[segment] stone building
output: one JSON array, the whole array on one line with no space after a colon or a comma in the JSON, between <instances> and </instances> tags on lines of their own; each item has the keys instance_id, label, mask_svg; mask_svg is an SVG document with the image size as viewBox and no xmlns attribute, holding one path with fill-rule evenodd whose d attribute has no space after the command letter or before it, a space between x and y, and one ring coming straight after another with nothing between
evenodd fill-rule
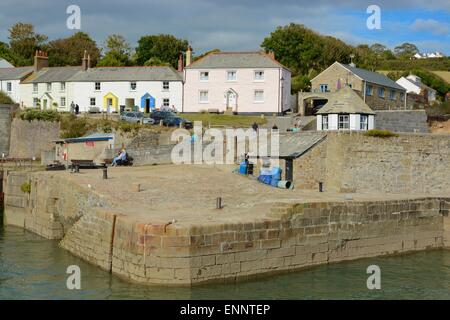
<instances>
[{"instance_id":1,"label":"stone building","mask_svg":"<svg viewBox=\"0 0 450 320\"><path fill-rule=\"evenodd\" d=\"M345 87L336 92L336 93L317 113L317 131L340 130L360 130L362 131L374 129L375 118L375 114L365 102L349 87Z\"/></svg>"},{"instance_id":2,"label":"stone building","mask_svg":"<svg viewBox=\"0 0 450 320\"><path fill-rule=\"evenodd\" d=\"M321 73L311 80L311 92L305 93L299 93L299 112L304 115L313 114L329 100L330 94L335 92L345 86L351 87L363 100L372 110L402 110L407 109L406 98L406 90L388 77L382 74L355 67L354 65L348 65L336 62Z\"/></svg>"}]
</instances>

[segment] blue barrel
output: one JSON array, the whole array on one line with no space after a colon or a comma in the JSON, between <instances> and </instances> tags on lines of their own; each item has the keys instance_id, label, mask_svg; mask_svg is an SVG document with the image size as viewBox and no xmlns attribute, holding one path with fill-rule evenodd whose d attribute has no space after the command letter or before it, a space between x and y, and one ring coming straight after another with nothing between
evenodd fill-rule
<instances>
[{"instance_id":1,"label":"blue barrel","mask_svg":"<svg viewBox=\"0 0 450 320\"><path fill-rule=\"evenodd\" d=\"M275 187L279 186L278 185L278 183L281 179L281 175L282 169L279 167L274 167L271 171L271 177L272 175L271 181L271 185Z\"/></svg>"},{"instance_id":2,"label":"blue barrel","mask_svg":"<svg viewBox=\"0 0 450 320\"><path fill-rule=\"evenodd\" d=\"M239 173L245 175L247 174L247 164L246 162L242 162L240 165L239 169Z\"/></svg>"}]
</instances>

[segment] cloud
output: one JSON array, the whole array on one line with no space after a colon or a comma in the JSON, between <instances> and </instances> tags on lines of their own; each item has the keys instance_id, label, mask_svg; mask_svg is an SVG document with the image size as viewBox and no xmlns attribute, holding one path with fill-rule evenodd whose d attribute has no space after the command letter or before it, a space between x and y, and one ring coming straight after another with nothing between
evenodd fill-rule
<instances>
[{"instance_id":1,"label":"cloud","mask_svg":"<svg viewBox=\"0 0 450 320\"><path fill-rule=\"evenodd\" d=\"M427 32L431 33L435 35L448 35L450 32L450 25L447 23L440 22L436 20L432 19L426 19L428 20L420 19L420 18L415 20L413 24L411 24L410 29L415 32Z\"/></svg>"}]
</instances>

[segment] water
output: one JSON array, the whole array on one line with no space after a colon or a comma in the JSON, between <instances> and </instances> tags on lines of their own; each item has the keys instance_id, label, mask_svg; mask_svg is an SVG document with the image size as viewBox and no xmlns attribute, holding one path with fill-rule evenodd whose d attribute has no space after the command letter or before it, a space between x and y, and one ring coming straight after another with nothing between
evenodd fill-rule
<instances>
[{"instance_id":1,"label":"water","mask_svg":"<svg viewBox=\"0 0 450 320\"><path fill-rule=\"evenodd\" d=\"M50 241L19 228L0 226L0 300L7 299L450 299L450 250L438 250L393 257L375 258L316 267L294 273L270 277L260 280L236 284L198 286L193 288L155 287L127 283L119 278L88 264L59 248L56 241ZM66 270L69 265L79 265L82 273L82 289L71 291L66 288ZM366 286L367 277L366 268L374 263L381 268L381 290L368 290Z\"/></svg>"}]
</instances>

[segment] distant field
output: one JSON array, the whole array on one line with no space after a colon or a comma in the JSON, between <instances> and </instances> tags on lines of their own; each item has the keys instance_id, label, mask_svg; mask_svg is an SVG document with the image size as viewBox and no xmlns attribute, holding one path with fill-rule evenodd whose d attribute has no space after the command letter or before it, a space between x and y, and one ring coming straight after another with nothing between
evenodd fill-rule
<instances>
[{"instance_id":1,"label":"distant field","mask_svg":"<svg viewBox=\"0 0 450 320\"><path fill-rule=\"evenodd\" d=\"M255 122L259 124L259 125L264 124L267 122L266 118L262 118L259 116L253 116L233 115L211 114L198 114L181 114L180 116L187 119L191 121L202 121L204 127L209 124L213 126L236 127L250 127Z\"/></svg>"},{"instance_id":2,"label":"distant field","mask_svg":"<svg viewBox=\"0 0 450 320\"><path fill-rule=\"evenodd\" d=\"M450 71L432 71L433 73L437 75L443 79L448 83L450 83Z\"/></svg>"}]
</instances>

